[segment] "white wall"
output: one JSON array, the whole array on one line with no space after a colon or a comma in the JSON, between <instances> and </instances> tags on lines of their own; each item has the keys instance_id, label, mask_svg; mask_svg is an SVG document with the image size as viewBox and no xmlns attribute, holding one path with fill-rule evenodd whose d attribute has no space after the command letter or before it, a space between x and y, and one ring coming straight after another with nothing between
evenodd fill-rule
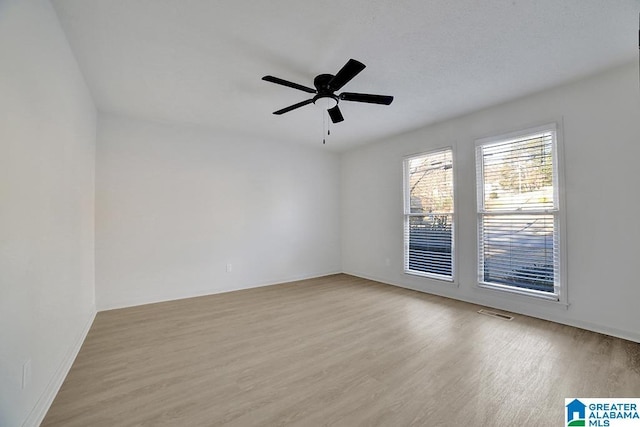
<instances>
[{"instance_id":1,"label":"white wall","mask_svg":"<svg viewBox=\"0 0 640 427\"><path fill-rule=\"evenodd\" d=\"M340 164L338 155L321 150L220 134L210 130L145 122L101 114L99 118L96 183L96 301L100 310L232 290L340 272ZM232 264L232 272L226 272L226 264Z\"/></svg>"},{"instance_id":2,"label":"white wall","mask_svg":"<svg viewBox=\"0 0 640 427\"><path fill-rule=\"evenodd\" d=\"M94 298L94 171L96 111L50 2L43 0L1 0L0 5L0 426L37 425L42 418L69 368L95 313ZM31 359L31 377L22 390L23 363Z\"/></svg>"},{"instance_id":3,"label":"white wall","mask_svg":"<svg viewBox=\"0 0 640 427\"><path fill-rule=\"evenodd\" d=\"M393 139L346 153L342 160L342 239L343 268L345 272L419 290L557 321L640 341L640 288L638 263L640 259L640 173L638 167L640 156L640 99L637 62L584 80L402 135ZM476 240L474 140L521 129L558 120L564 131L564 148L565 158L569 308L520 296L500 294L476 287ZM456 187L458 272L457 286L404 274L403 263L402 158L408 155L444 146L454 146Z\"/></svg>"}]
</instances>

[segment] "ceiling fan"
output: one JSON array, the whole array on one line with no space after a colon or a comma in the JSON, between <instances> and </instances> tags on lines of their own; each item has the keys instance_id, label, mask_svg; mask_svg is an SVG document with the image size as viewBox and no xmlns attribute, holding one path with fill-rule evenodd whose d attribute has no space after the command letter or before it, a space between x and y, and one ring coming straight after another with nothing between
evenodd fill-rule
<instances>
[{"instance_id":1,"label":"ceiling fan","mask_svg":"<svg viewBox=\"0 0 640 427\"><path fill-rule=\"evenodd\" d=\"M262 80L304 91L316 95L311 98L276 111L272 114L280 115L312 103L316 103L319 100L327 100L327 111L333 123L343 122L344 118L338 106L339 101L348 101L369 103L387 105L391 104L393 100L393 96L389 96L348 92L343 92L336 95L335 92L339 90L350 81L365 68L365 65L355 59L350 59L335 75L329 74L320 74L314 78L314 83L315 89L285 80L269 75L263 77Z\"/></svg>"}]
</instances>

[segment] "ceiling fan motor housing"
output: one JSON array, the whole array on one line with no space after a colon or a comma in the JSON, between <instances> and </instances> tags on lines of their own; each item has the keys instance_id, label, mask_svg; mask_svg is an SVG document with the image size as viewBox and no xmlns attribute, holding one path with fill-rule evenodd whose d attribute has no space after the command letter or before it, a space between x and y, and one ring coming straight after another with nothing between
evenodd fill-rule
<instances>
[{"instance_id":1,"label":"ceiling fan motor housing","mask_svg":"<svg viewBox=\"0 0 640 427\"><path fill-rule=\"evenodd\" d=\"M330 81L333 79L334 75L330 74L320 74L314 78L314 85L319 95L333 95L334 90L331 89L329 85Z\"/></svg>"}]
</instances>

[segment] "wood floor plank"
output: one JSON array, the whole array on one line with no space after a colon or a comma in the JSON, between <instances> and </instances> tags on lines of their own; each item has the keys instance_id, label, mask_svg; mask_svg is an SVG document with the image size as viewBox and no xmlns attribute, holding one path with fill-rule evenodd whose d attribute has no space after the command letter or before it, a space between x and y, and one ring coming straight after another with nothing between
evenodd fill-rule
<instances>
[{"instance_id":1,"label":"wood floor plank","mask_svg":"<svg viewBox=\"0 0 640 427\"><path fill-rule=\"evenodd\" d=\"M358 426L559 425L564 416L564 397L640 397L640 344L516 314L511 322L477 314L478 306L341 274L274 286L109 311L99 313L72 368L45 419L42 426L186 426L321 425Z\"/></svg>"}]
</instances>

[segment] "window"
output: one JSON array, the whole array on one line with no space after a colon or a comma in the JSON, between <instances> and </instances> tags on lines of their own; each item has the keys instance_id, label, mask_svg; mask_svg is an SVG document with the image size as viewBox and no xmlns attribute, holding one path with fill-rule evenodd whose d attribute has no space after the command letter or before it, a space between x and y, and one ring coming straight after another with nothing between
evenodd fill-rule
<instances>
[{"instance_id":1,"label":"window","mask_svg":"<svg viewBox=\"0 0 640 427\"><path fill-rule=\"evenodd\" d=\"M560 217L558 183L557 138L555 124L505 137L478 140L476 156L477 176L479 286L559 300L561 294L560 265Z\"/></svg>"},{"instance_id":2,"label":"window","mask_svg":"<svg viewBox=\"0 0 640 427\"><path fill-rule=\"evenodd\" d=\"M454 269L454 198L452 149L423 154L405 159L404 166L405 184L404 211L405 229L404 233L405 253L405 272L452 281Z\"/></svg>"}]
</instances>

